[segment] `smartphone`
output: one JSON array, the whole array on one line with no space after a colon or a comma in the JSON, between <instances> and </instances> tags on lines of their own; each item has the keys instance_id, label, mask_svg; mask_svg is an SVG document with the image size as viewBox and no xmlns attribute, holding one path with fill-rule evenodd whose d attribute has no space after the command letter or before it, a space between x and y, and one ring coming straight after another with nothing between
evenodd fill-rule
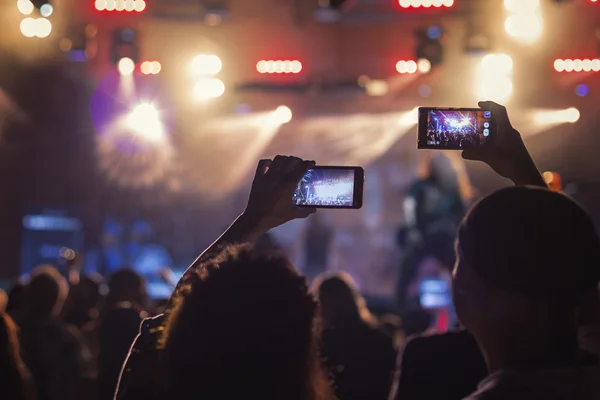
<instances>
[{"instance_id":1,"label":"smartphone","mask_svg":"<svg viewBox=\"0 0 600 400\"><path fill-rule=\"evenodd\" d=\"M440 279L427 279L420 282L420 306L424 309L442 309L450 307L452 304L452 298L450 286L446 280Z\"/></svg>"},{"instance_id":2,"label":"smartphone","mask_svg":"<svg viewBox=\"0 0 600 400\"><path fill-rule=\"evenodd\" d=\"M493 141L496 134L496 124L491 111L474 108L434 108L420 107L419 112L418 137L418 149L460 150L472 148L480 148L490 145Z\"/></svg>"},{"instance_id":3,"label":"smartphone","mask_svg":"<svg viewBox=\"0 0 600 400\"><path fill-rule=\"evenodd\" d=\"M300 207L332 208L343 209L361 209L363 201L364 169L360 167L334 166L316 166L305 174L299 183L297 188L293 196L293 203Z\"/></svg>"}]
</instances>

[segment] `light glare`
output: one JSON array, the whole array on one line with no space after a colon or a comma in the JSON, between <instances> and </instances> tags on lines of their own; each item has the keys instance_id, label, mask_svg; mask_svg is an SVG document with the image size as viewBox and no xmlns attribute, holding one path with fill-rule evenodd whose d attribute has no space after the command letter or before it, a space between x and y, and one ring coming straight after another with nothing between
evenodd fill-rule
<instances>
[{"instance_id":1,"label":"light glare","mask_svg":"<svg viewBox=\"0 0 600 400\"><path fill-rule=\"evenodd\" d=\"M158 112L154 105L146 102L135 107L128 116L126 121L129 128L140 137L153 142L159 141L164 139L163 126Z\"/></svg>"},{"instance_id":2,"label":"light glare","mask_svg":"<svg viewBox=\"0 0 600 400\"><path fill-rule=\"evenodd\" d=\"M215 55L210 55L202 54L195 57L192 62L192 69L195 74L200 75L213 75L217 74L221 71L222 67L222 62L220 58Z\"/></svg>"},{"instance_id":3,"label":"light glare","mask_svg":"<svg viewBox=\"0 0 600 400\"><path fill-rule=\"evenodd\" d=\"M213 99L220 97L224 94L225 90L225 86L223 82L219 79L215 78L201 78L196 84L194 88L194 96L197 100L202 101Z\"/></svg>"},{"instance_id":4,"label":"light glare","mask_svg":"<svg viewBox=\"0 0 600 400\"><path fill-rule=\"evenodd\" d=\"M34 8L34 7L33 3L29 0L19 0L17 3L18 10L24 15L29 15L33 12Z\"/></svg>"},{"instance_id":5,"label":"light glare","mask_svg":"<svg viewBox=\"0 0 600 400\"><path fill-rule=\"evenodd\" d=\"M280 105L282 106L278 106L276 110L274 110L272 115L272 119L275 124L280 125L288 123L292 120L293 116L293 114L290 108L284 105Z\"/></svg>"},{"instance_id":6,"label":"light glare","mask_svg":"<svg viewBox=\"0 0 600 400\"><path fill-rule=\"evenodd\" d=\"M528 14L518 14L509 16L505 22L505 30L510 36L525 43L531 43L539 39L543 30L543 26L541 17L534 13Z\"/></svg>"},{"instance_id":7,"label":"light glare","mask_svg":"<svg viewBox=\"0 0 600 400\"><path fill-rule=\"evenodd\" d=\"M118 70L121 76L127 76L132 75L135 69L135 65L134 61L130 58L126 57L119 59L118 66Z\"/></svg>"}]
</instances>

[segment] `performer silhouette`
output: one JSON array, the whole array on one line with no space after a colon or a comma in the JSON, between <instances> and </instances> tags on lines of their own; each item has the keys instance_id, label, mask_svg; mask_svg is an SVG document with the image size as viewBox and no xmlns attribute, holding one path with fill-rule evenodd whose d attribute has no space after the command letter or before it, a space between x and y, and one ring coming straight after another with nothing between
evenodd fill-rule
<instances>
[{"instance_id":1,"label":"performer silhouette","mask_svg":"<svg viewBox=\"0 0 600 400\"><path fill-rule=\"evenodd\" d=\"M422 160L420 177L413 183L404 202L405 226L403 230L403 242L404 251L399 278L397 282L396 301L397 311L402 312L409 308L416 299L407 299L408 288L415 276L422 260L426 257L431 256L437 259L445 268L452 269L454 262L454 243L457 226L465 213L467 205L467 201L470 197L470 186L464 169L445 155L438 155L432 158L426 157Z\"/></svg>"}]
</instances>

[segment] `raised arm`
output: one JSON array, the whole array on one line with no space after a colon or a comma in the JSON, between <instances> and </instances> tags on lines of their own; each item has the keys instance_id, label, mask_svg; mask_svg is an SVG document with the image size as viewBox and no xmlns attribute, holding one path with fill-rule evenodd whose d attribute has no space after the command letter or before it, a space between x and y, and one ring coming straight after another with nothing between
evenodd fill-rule
<instances>
[{"instance_id":1,"label":"raised arm","mask_svg":"<svg viewBox=\"0 0 600 400\"><path fill-rule=\"evenodd\" d=\"M487 148L463 150L463 159L481 161L487 164L496 172L500 175L509 179L516 185L527 185L548 187L536 167L523 142L521 135L512 125L510 121L505 107L493 102L479 102L479 106L483 109L491 111L496 120L497 126L497 133L493 145Z\"/></svg>"}]
</instances>

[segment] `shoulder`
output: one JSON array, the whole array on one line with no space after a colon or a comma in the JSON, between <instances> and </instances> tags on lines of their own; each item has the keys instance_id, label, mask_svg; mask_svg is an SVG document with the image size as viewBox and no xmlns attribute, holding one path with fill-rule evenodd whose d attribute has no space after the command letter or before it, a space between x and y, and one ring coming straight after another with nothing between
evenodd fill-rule
<instances>
[{"instance_id":1,"label":"shoulder","mask_svg":"<svg viewBox=\"0 0 600 400\"><path fill-rule=\"evenodd\" d=\"M403 361L410 360L420 360L424 363L428 363L431 357L439 358L442 354L447 355L457 353L463 354L466 350L478 351L477 345L473 337L467 331L458 331L456 332L450 332L442 334L426 334L414 336L408 340L403 352Z\"/></svg>"}]
</instances>

